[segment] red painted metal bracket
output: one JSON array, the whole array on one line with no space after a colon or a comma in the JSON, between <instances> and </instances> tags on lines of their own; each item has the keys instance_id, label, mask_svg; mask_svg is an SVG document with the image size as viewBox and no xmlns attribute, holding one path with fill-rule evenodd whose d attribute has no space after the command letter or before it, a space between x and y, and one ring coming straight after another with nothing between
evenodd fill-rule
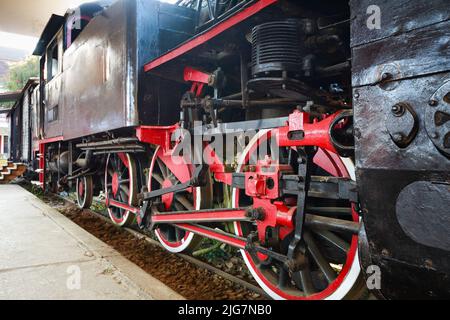
<instances>
[{"instance_id":1,"label":"red painted metal bracket","mask_svg":"<svg viewBox=\"0 0 450 320\"><path fill-rule=\"evenodd\" d=\"M274 129L274 133L277 138L278 145L284 147L296 147L315 146L334 153L338 153L331 139L330 133L333 124L342 112L338 112L320 121L315 120L311 123L310 118L310 114L298 111L294 111L289 117L289 120L287 126L278 129Z\"/></svg>"},{"instance_id":2,"label":"red painted metal bracket","mask_svg":"<svg viewBox=\"0 0 450 320\"><path fill-rule=\"evenodd\" d=\"M151 144L162 147L165 153L166 152L171 149L171 141L173 133L178 129L180 125L176 124L172 126L140 126L136 128L136 136L140 142Z\"/></svg>"},{"instance_id":3,"label":"red painted metal bracket","mask_svg":"<svg viewBox=\"0 0 450 320\"><path fill-rule=\"evenodd\" d=\"M221 222L248 221L251 219L247 216L247 209L224 209L222 210L203 210L195 212L184 212L162 213L152 215L151 219L153 223L194 223Z\"/></svg>"},{"instance_id":4,"label":"red painted metal bracket","mask_svg":"<svg viewBox=\"0 0 450 320\"><path fill-rule=\"evenodd\" d=\"M210 82L211 74L200 71L191 67L185 67L184 72L184 81L189 82L196 82L204 84L208 84Z\"/></svg>"},{"instance_id":5,"label":"red painted metal bracket","mask_svg":"<svg viewBox=\"0 0 450 320\"><path fill-rule=\"evenodd\" d=\"M176 224L177 227L184 230L215 240L219 241L232 246L240 249L245 250L247 244L246 239L235 236L230 235L208 228L195 225L187 224Z\"/></svg>"},{"instance_id":6,"label":"red painted metal bracket","mask_svg":"<svg viewBox=\"0 0 450 320\"><path fill-rule=\"evenodd\" d=\"M204 86L210 84L211 74L206 73L195 69L191 67L185 67L184 74L184 80L187 82L191 82L193 83L190 91L196 95L198 97L200 97L203 90Z\"/></svg>"},{"instance_id":7,"label":"red painted metal bracket","mask_svg":"<svg viewBox=\"0 0 450 320\"><path fill-rule=\"evenodd\" d=\"M112 199L107 198L105 201L105 205L108 207L114 207L128 211L132 212L133 214L138 215L140 214L140 209L129 205L125 203L120 202Z\"/></svg>"},{"instance_id":8,"label":"red painted metal bracket","mask_svg":"<svg viewBox=\"0 0 450 320\"><path fill-rule=\"evenodd\" d=\"M221 210L206 210L198 212L185 213L181 212L166 213L152 215L152 223L172 223L177 222L175 225L180 228L209 238L214 239L241 249L245 249L246 245L246 240L233 235L201 226L194 225L188 223L207 222L221 222L244 221L248 221L246 210L238 209L225 209ZM111 207L109 206L115 207L132 212L139 217L140 209L131 206L114 200L106 199L106 206Z\"/></svg>"},{"instance_id":9,"label":"red painted metal bracket","mask_svg":"<svg viewBox=\"0 0 450 320\"><path fill-rule=\"evenodd\" d=\"M50 143L62 141L64 140L64 136L60 136L56 137L46 139L40 140L39 141L38 143L39 147L39 155L40 153L39 160L39 183L40 185L44 190L45 186L45 172L46 168L45 163L45 159L46 145Z\"/></svg>"}]
</instances>

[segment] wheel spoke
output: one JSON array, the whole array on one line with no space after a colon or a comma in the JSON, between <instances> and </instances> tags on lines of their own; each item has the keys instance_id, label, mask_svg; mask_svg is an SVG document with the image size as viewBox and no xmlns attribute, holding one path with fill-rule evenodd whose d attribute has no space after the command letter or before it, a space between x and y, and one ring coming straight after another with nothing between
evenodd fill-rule
<instances>
[{"instance_id":1,"label":"wheel spoke","mask_svg":"<svg viewBox=\"0 0 450 320\"><path fill-rule=\"evenodd\" d=\"M122 171L120 173L119 178L122 178L127 171L127 169L125 166Z\"/></svg>"},{"instance_id":2,"label":"wheel spoke","mask_svg":"<svg viewBox=\"0 0 450 320\"><path fill-rule=\"evenodd\" d=\"M127 186L130 182L130 179L126 179L122 180L118 183L122 184L120 185L125 184L123 185L127 184Z\"/></svg>"},{"instance_id":3,"label":"wheel spoke","mask_svg":"<svg viewBox=\"0 0 450 320\"><path fill-rule=\"evenodd\" d=\"M334 246L342 251L342 252L347 253L350 247L350 244L345 241L331 232L324 230L316 229L318 230L313 230L313 232Z\"/></svg>"},{"instance_id":4,"label":"wheel spoke","mask_svg":"<svg viewBox=\"0 0 450 320\"><path fill-rule=\"evenodd\" d=\"M320 228L332 231L337 231L355 234L358 234L360 225L356 222L345 220L325 217L314 215L306 215L305 225L312 227Z\"/></svg>"},{"instance_id":5,"label":"wheel spoke","mask_svg":"<svg viewBox=\"0 0 450 320\"><path fill-rule=\"evenodd\" d=\"M114 155L114 164L115 164L114 166L116 170L116 171L120 171L121 163L121 162L118 156Z\"/></svg>"},{"instance_id":6,"label":"wheel spoke","mask_svg":"<svg viewBox=\"0 0 450 320\"><path fill-rule=\"evenodd\" d=\"M308 247L308 250L316 263L322 272L325 276L328 282L329 283L333 282L336 278L336 274L322 254L315 241L311 234L309 232L305 232L304 237Z\"/></svg>"},{"instance_id":7,"label":"wheel spoke","mask_svg":"<svg viewBox=\"0 0 450 320\"><path fill-rule=\"evenodd\" d=\"M121 192L124 192L128 198L129 195L129 190L128 186L124 185L120 185Z\"/></svg>"},{"instance_id":8,"label":"wheel spoke","mask_svg":"<svg viewBox=\"0 0 450 320\"><path fill-rule=\"evenodd\" d=\"M179 242L181 240L180 235L180 231L179 229L175 227L174 229L175 231L175 238L176 242Z\"/></svg>"},{"instance_id":9,"label":"wheel spoke","mask_svg":"<svg viewBox=\"0 0 450 320\"><path fill-rule=\"evenodd\" d=\"M123 215L124 210L120 208L115 208L117 209L116 213L117 212L116 216L117 218L121 218ZM125 202L124 200L121 192L120 191L117 195L117 200L121 202Z\"/></svg>"},{"instance_id":10,"label":"wheel spoke","mask_svg":"<svg viewBox=\"0 0 450 320\"><path fill-rule=\"evenodd\" d=\"M168 176L167 178L172 181L173 185L179 184L179 180L178 179L174 174L174 173L170 171L168 172Z\"/></svg>"},{"instance_id":11,"label":"wheel spoke","mask_svg":"<svg viewBox=\"0 0 450 320\"><path fill-rule=\"evenodd\" d=\"M160 175L156 173L152 173L152 177L161 185L163 184L164 180L164 178Z\"/></svg>"},{"instance_id":12,"label":"wheel spoke","mask_svg":"<svg viewBox=\"0 0 450 320\"><path fill-rule=\"evenodd\" d=\"M308 266L303 269L304 270L299 271L299 275L300 279L303 289L304 295L309 296L317 292L313 284L311 273L309 268Z\"/></svg>"},{"instance_id":13,"label":"wheel spoke","mask_svg":"<svg viewBox=\"0 0 450 320\"><path fill-rule=\"evenodd\" d=\"M310 214L314 214L328 216L351 216L352 214L352 210L351 208L339 207L307 207L306 211Z\"/></svg>"},{"instance_id":14,"label":"wheel spoke","mask_svg":"<svg viewBox=\"0 0 450 320\"><path fill-rule=\"evenodd\" d=\"M175 199L181 204L183 205L185 209L189 210L193 210L195 209L193 205L191 203L185 196L181 195L175 195Z\"/></svg>"},{"instance_id":15,"label":"wheel spoke","mask_svg":"<svg viewBox=\"0 0 450 320\"><path fill-rule=\"evenodd\" d=\"M175 209L178 211L184 211L185 209L183 206L178 203L174 203Z\"/></svg>"},{"instance_id":16,"label":"wheel spoke","mask_svg":"<svg viewBox=\"0 0 450 320\"><path fill-rule=\"evenodd\" d=\"M281 267L279 272L278 279L278 288L283 289L287 287L289 282L289 274L287 270L285 268Z\"/></svg>"},{"instance_id":17,"label":"wheel spoke","mask_svg":"<svg viewBox=\"0 0 450 320\"><path fill-rule=\"evenodd\" d=\"M168 176L168 172L166 167L162 161L158 158L157 157L156 161L161 172L165 180Z\"/></svg>"},{"instance_id":18,"label":"wheel spoke","mask_svg":"<svg viewBox=\"0 0 450 320\"><path fill-rule=\"evenodd\" d=\"M123 203L128 203L129 195L129 194L122 190L119 192L121 200Z\"/></svg>"}]
</instances>

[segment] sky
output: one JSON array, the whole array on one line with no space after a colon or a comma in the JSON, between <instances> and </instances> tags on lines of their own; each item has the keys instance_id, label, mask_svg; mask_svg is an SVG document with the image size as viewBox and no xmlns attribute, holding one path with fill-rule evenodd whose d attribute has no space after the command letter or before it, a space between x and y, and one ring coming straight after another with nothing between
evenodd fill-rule
<instances>
[{"instance_id":1,"label":"sky","mask_svg":"<svg viewBox=\"0 0 450 320\"><path fill-rule=\"evenodd\" d=\"M4 47L23 50L30 54L33 50L35 47L38 40L38 39L33 37L17 34L4 32L0 32L0 42L2 45L2 47Z\"/></svg>"},{"instance_id":2,"label":"sky","mask_svg":"<svg viewBox=\"0 0 450 320\"><path fill-rule=\"evenodd\" d=\"M22 35L13 33L3 32L0 31L0 43L2 47L17 49L26 51L29 54L31 54L37 44L38 38L27 36ZM72 9L78 6L83 3L90 2L93 0L72 0L68 3ZM178 0L159 0L165 2L174 3Z\"/></svg>"}]
</instances>

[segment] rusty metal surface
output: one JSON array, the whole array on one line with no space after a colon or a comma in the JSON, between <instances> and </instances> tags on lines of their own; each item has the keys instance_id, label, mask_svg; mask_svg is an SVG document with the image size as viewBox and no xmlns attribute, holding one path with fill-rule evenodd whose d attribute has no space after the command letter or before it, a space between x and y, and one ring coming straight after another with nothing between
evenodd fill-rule
<instances>
[{"instance_id":1,"label":"rusty metal surface","mask_svg":"<svg viewBox=\"0 0 450 320\"><path fill-rule=\"evenodd\" d=\"M187 89L185 85L166 81L161 78L144 73L144 65L149 61L163 54L189 38L193 35L195 27L195 10L155 1L137 0L130 3L130 21L136 30L136 34L130 37L136 41L135 46L129 45L130 53L137 52L134 62L137 66L136 74L138 81L138 86L134 89L137 100L139 120L141 124L158 125L171 125L177 121L174 116L178 116L180 98Z\"/></svg>"},{"instance_id":2,"label":"rusty metal surface","mask_svg":"<svg viewBox=\"0 0 450 320\"><path fill-rule=\"evenodd\" d=\"M411 184L402 190L398 198L396 208L397 217L404 232L415 241L424 245L450 251L450 215L441 213L442 208L450 208L450 197L446 196L450 191L450 183L438 183L418 181Z\"/></svg>"},{"instance_id":3,"label":"rusty metal surface","mask_svg":"<svg viewBox=\"0 0 450 320\"><path fill-rule=\"evenodd\" d=\"M450 179L450 159L439 149L429 132L433 128L434 116L430 116L431 101L439 89L450 80L450 8L447 1L355 1L351 1L352 15L356 17L352 24L353 62L353 86L355 126L357 180L367 240L366 246L369 255L362 262L379 266L382 273L381 293L388 298L450 298L450 253L448 246L436 239L448 236L448 225L435 225L449 220L448 204L450 200L450 191L447 186ZM382 13L382 29L370 31L363 23L367 20L366 8L372 4L379 5ZM441 233L434 238L426 232L427 227ZM404 141L396 141L397 130L407 136ZM439 104L444 106L446 91L439 94ZM408 106L406 113L399 112L397 106ZM449 129L448 122L442 124L442 130Z\"/></svg>"},{"instance_id":4,"label":"rusty metal surface","mask_svg":"<svg viewBox=\"0 0 450 320\"><path fill-rule=\"evenodd\" d=\"M59 74L49 81L45 87L46 96L44 101L45 105L46 114L45 118L44 127L45 133L47 138L52 137L61 136L63 133L63 128L65 124L62 119L61 115L62 107L63 109L62 102L62 74ZM55 108L58 109L59 115L57 119L53 121L49 121L48 113Z\"/></svg>"},{"instance_id":5,"label":"rusty metal surface","mask_svg":"<svg viewBox=\"0 0 450 320\"><path fill-rule=\"evenodd\" d=\"M435 148L425 129L425 113L428 108L429 99L442 84L450 79L450 73L443 73L436 76L399 81L395 90L390 91L384 90L378 86L368 86L355 89L354 94L355 110L354 108L357 157L357 168L365 168L389 169L394 168L401 170L449 170L449 160ZM388 128L396 125L386 123L386 118L392 111L392 107L401 102L408 102L417 115L419 123L419 130L411 144L405 149L401 148L393 142Z\"/></svg>"},{"instance_id":6,"label":"rusty metal surface","mask_svg":"<svg viewBox=\"0 0 450 320\"><path fill-rule=\"evenodd\" d=\"M383 74L388 76L387 80L397 80L415 77L422 75L436 73L445 71L449 69L450 61L450 20L420 29L387 38L370 44L353 49L353 72L352 77L354 86L361 86L379 83L383 81ZM368 28L360 28L365 31ZM448 6L446 10L450 12Z\"/></svg>"},{"instance_id":7,"label":"rusty metal surface","mask_svg":"<svg viewBox=\"0 0 450 320\"><path fill-rule=\"evenodd\" d=\"M64 82L62 108L61 113L64 130L56 135L64 135L65 139L70 139L139 123L136 118L127 116L130 102L126 95L128 82L129 86L135 85L128 78L127 68L129 68L126 53L126 8L123 1L119 1L108 9L101 15L92 20L72 45L65 53L63 59L63 76ZM46 136L55 136L55 132L49 133L47 129Z\"/></svg>"},{"instance_id":8,"label":"rusty metal surface","mask_svg":"<svg viewBox=\"0 0 450 320\"><path fill-rule=\"evenodd\" d=\"M64 136L65 141L113 130L145 124L153 125L174 123L173 114L178 115L179 97L187 89L182 85L173 85L169 87L164 80L144 74L143 65L149 60L172 48L192 35L194 31L194 11L155 1L131 0L120 0L91 20L71 46L64 52L62 73L51 80L45 86L45 138ZM58 120L49 121L51 109L58 106Z\"/></svg>"},{"instance_id":9,"label":"rusty metal surface","mask_svg":"<svg viewBox=\"0 0 450 320\"><path fill-rule=\"evenodd\" d=\"M447 156L450 156L450 79L449 79L440 87L439 87L430 99L425 114L425 127L430 138L438 149Z\"/></svg>"},{"instance_id":10,"label":"rusty metal surface","mask_svg":"<svg viewBox=\"0 0 450 320\"><path fill-rule=\"evenodd\" d=\"M404 34L415 29L420 29L450 19L449 3L448 0L419 1L403 0L350 0L350 4L352 8L352 25L351 46L354 47L372 42L399 34ZM367 26L367 20L369 16L367 13L368 8L373 5L378 6L381 10L381 29L370 30Z\"/></svg>"}]
</instances>

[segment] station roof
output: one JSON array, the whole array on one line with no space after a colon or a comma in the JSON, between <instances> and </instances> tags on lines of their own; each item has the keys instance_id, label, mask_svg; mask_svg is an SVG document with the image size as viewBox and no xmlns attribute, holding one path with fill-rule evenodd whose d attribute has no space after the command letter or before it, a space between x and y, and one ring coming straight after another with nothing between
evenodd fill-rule
<instances>
[{"instance_id":1,"label":"station roof","mask_svg":"<svg viewBox=\"0 0 450 320\"><path fill-rule=\"evenodd\" d=\"M49 18L53 14L60 15L64 15L68 8L76 7L83 0L38 0L16 0L12 1L1 1L0 6L0 31L24 35L35 37L39 37L47 23Z\"/></svg>"},{"instance_id":2,"label":"station roof","mask_svg":"<svg viewBox=\"0 0 450 320\"><path fill-rule=\"evenodd\" d=\"M10 92L0 93L0 103L4 102L8 102L15 101L20 97L21 93L21 91L18 91L14 92Z\"/></svg>"}]
</instances>

